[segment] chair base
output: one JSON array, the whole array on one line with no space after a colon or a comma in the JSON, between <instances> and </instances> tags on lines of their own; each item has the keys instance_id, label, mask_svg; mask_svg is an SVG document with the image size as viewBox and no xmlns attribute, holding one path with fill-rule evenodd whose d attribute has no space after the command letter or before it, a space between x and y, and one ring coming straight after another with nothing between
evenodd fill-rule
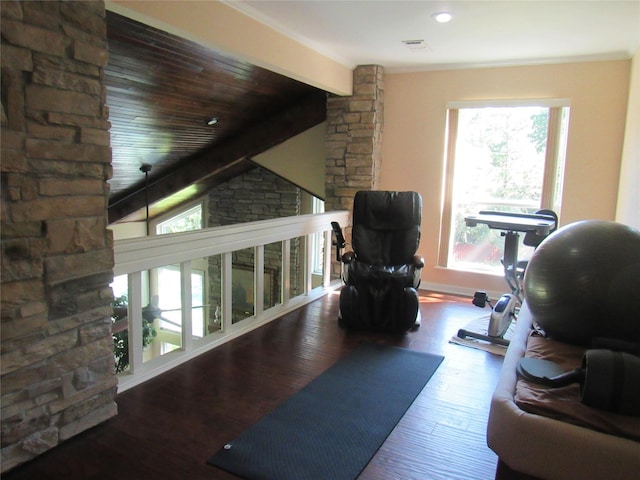
<instances>
[{"instance_id":1,"label":"chair base","mask_svg":"<svg viewBox=\"0 0 640 480\"><path fill-rule=\"evenodd\" d=\"M376 295L380 292L361 292L353 286L346 285L340 292L340 311L338 319L340 326L348 330L373 331L395 333L400 333L419 328L421 324L417 289L411 287L406 287L399 292L386 292L386 295Z\"/></svg>"}]
</instances>

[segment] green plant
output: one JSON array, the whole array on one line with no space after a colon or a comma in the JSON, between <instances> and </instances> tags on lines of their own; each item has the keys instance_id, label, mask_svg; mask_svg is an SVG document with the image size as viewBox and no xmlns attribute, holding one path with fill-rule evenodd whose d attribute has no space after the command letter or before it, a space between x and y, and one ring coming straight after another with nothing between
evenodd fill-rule
<instances>
[{"instance_id":1,"label":"green plant","mask_svg":"<svg viewBox=\"0 0 640 480\"><path fill-rule=\"evenodd\" d=\"M113 333L115 368L116 373L123 373L129 366L129 337L127 328ZM112 305L114 310L112 321L114 325L118 322L127 318L128 296L126 295L114 298ZM153 340L157 334L152 322L143 318L142 323L142 346L144 350Z\"/></svg>"}]
</instances>

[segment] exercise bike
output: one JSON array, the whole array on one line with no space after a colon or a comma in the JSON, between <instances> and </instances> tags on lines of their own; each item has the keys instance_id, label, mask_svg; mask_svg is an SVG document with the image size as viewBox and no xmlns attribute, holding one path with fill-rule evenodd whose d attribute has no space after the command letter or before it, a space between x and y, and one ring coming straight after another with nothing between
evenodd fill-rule
<instances>
[{"instance_id":1,"label":"exercise bike","mask_svg":"<svg viewBox=\"0 0 640 480\"><path fill-rule=\"evenodd\" d=\"M459 330L457 336L462 339L469 337L508 347L510 341L503 337L516 316L519 308L523 301L523 280L527 262L518 260L519 237L521 233L526 234L522 242L528 246L536 247L551 233L557 228L558 219L554 211L545 209L532 214L526 214L491 211L481 211L476 215L465 216L465 224L469 227L475 227L480 224L485 224L491 229L501 230L501 235L505 238L504 255L502 260L504 271L505 279L512 292L503 294L493 306L486 291L476 291L471 303L483 309L487 304L492 308L486 334L463 329Z\"/></svg>"}]
</instances>

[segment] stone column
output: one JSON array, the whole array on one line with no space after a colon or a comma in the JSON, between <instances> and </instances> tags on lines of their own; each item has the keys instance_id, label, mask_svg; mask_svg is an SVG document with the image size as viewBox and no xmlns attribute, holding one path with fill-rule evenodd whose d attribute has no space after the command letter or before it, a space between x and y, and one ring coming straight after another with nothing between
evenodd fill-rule
<instances>
[{"instance_id":1,"label":"stone column","mask_svg":"<svg viewBox=\"0 0 640 480\"><path fill-rule=\"evenodd\" d=\"M325 210L352 210L353 198L358 190L375 190L379 182L381 163L382 138L384 118L383 114L384 98L384 67L375 65L357 66L354 72L354 92L352 96L344 97L331 96L328 100L327 109L327 127L326 142L327 152L325 193L326 191ZM332 274L334 278L340 273L340 265L334 261L332 265ZM344 226L346 240L350 241L350 228Z\"/></svg>"},{"instance_id":2,"label":"stone column","mask_svg":"<svg viewBox=\"0 0 640 480\"><path fill-rule=\"evenodd\" d=\"M103 70L108 58L104 2L35 2L1 1L2 47L1 63L2 103L1 128L2 220L1 297L2 316L1 363L2 472L10 469L116 414L113 342L111 334L113 243L107 224L108 179L111 173L111 152Z\"/></svg>"}]
</instances>

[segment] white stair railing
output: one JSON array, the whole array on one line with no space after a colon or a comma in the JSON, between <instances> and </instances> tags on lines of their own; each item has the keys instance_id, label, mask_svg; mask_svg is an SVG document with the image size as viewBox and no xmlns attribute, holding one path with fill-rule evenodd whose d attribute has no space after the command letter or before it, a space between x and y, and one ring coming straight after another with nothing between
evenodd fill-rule
<instances>
[{"instance_id":1,"label":"white stair railing","mask_svg":"<svg viewBox=\"0 0 640 480\"><path fill-rule=\"evenodd\" d=\"M114 245L115 262L114 276L128 275L128 303L127 328L129 337L129 369L119 377L119 392L124 391L216 347L267 323L326 294L340 285L340 280L330 280L330 266L332 254L331 222L335 221L346 227L350 215L345 210L318 214L313 214L259 221L181 233L116 241ZM181 346L172 352L144 361L142 344L143 308L149 295L147 272L168 265L180 265L181 312L182 316ZM191 283L192 261L220 254L221 262L221 326L215 333L195 339L192 334L192 320ZM232 254L237 251L253 247L254 271L254 311L252 317L232 324ZM324 234L324 264L321 286L312 289L311 252L307 249L299 249L308 258L302 258L300 262L302 270L302 293L290 299L290 264L291 240L307 238L319 232ZM279 300L275 306L265 309L263 300L264 284L264 246L282 241L282 258Z\"/></svg>"}]
</instances>

